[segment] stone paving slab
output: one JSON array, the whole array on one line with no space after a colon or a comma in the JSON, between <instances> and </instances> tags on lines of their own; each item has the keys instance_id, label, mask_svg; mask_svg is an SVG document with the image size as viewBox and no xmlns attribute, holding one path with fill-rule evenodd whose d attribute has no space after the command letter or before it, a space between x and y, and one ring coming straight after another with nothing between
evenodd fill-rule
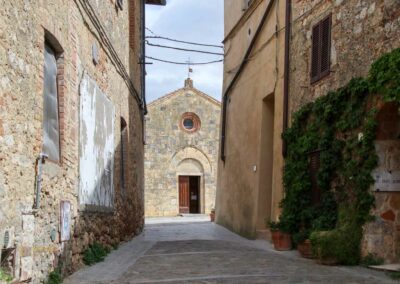
<instances>
[{"instance_id":1,"label":"stone paving slab","mask_svg":"<svg viewBox=\"0 0 400 284\"><path fill-rule=\"evenodd\" d=\"M314 261L299 257L296 251L280 252L273 250L271 244L265 241L253 241L245 239L213 223L207 222L183 223L173 223L169 224L163 223L146 225L144 233L121 247L106 258L104 262L80 271L68 278L64 283L69 284L106 284L163 283L305 283L319 283L360 284L369 283L373 284L398 283L388 278L384 273L360 267L338 267L317 265Z\"/></svg>"}]
</instances>

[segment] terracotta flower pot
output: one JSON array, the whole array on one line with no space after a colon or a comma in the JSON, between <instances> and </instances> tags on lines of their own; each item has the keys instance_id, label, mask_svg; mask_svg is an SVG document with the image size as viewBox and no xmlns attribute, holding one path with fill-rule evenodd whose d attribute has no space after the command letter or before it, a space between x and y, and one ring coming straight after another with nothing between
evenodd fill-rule
<instances>
[{"instance_id":1,"label":"terracotta flower pot","mask_svg":"<svg viewBox=\"0 0 400 284\"><path fill-rule=\"evenodd\" d=\"M210 220L211 222L215 222L215 212L213 209L210 214Z\"/></svg>"},{"instance_id":2,"label":"terracotta flower pot","mask_svg":"<svg viewBox=\"0 0 400 284\"><path fill-rule=\"evenodd\" d=\"M292 247L291 236L290 234L279 231L272 230L271 232L272 238L274 244L274 248L277 250L281 251L290 250Z\"/></svg>"},{"instance_id":3,"label":"terracotta flower pot","mask_svg":"<svg viewBox=\"0 0 400 284\"><path fill-rule=\"evenodd\" d=\"M297 245L297 249L302 257L306 258L310 258L310 259L314 258L314 256L312 250L312 245L310 240L308 239Z\"/></svg>"}]
</instances>

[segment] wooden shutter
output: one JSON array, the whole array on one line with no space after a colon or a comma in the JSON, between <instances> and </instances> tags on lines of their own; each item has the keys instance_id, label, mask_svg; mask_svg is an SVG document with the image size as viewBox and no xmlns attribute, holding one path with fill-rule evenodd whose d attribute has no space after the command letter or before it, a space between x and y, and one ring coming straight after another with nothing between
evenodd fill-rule
<instances>
[{"instance_id":1,"label":"wooden shutter","mask_svg":"<svg viewBox=\"0 0 400 284\"><path fill-rule=\"evenodd\" d=\"M331 39L331 15L330 15L324 19L314 26L312 30L312 44L311 65L311 69L310 73L311 77L311 84L319 80L328 75L330 71Z\"/></svg>"},{"instance_id":2,"label":"wooden shutter","mask_svg":"<svg viewBox=\"0 0 400 284\"><path fill-rule=\"evenodd\" d=\"M320 50L319 46L320 40L320 26L319 24L315 26L314 25L312 32L312 52L311 73L311 83L312 83L316 82L319 78L319 68L320 64L319 60L320 58L319 54Z\"/></svg>"},{"instance_id":3,"label":"wooden shutter","mask_svg":"<svg viewBox=\"0 0 400 284\"><path fill-rule=\"evenodd\" d=\"M312 202L315 206L316 205L320 204L321 198L321 194L320 190L318 186L318 173L320 166L320 151L315 151L310 153L309 172L310 172L311 184L311 196Z\"/></svg>"},{"instance_id":4,"label":"wooden shutter","mask_svg":"<svg viewBox=\"0 0 400 284\"><path fill-rule=\"evenodd\" d=\"M321 38L321 68L320 72L321 72L320 78L321 78L329 74L330 69L331 39L331 16L330 14L327 18L322 21L320 26Z\"/></svg>"}]
</instances>

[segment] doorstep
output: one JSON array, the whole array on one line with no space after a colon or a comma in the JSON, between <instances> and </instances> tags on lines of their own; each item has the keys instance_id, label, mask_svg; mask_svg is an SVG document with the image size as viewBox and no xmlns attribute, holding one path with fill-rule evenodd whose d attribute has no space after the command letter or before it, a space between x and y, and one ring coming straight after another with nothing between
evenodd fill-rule
<instances>
[{"instance_id":1,"label":"doorstep","mask_svg":"<svg viewBox=\"0 0 400 284\"><path fill-rule=\"evenodd\" d=\"M378 270L383 271L397 272L400 271L400 263L398 264L393 264L377 265L367 266L370 268Z\"/></svg>"}]
</instances>

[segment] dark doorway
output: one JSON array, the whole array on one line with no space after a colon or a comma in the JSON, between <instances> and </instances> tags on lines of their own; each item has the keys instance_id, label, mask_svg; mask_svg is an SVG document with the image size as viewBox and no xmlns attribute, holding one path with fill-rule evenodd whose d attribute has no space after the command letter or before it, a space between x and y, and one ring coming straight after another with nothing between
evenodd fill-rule
<instances>
[{"instance_id":1,"label":"dark doorway","mask_svg":"<svg viewBox=\"0 0 400 284\"><path fill-rule=\"evenodd\" d=\"M196 214L200 213L200 176L179 176L179 213L183 214L187 213Z\"/></svg>"}]
</instances>

